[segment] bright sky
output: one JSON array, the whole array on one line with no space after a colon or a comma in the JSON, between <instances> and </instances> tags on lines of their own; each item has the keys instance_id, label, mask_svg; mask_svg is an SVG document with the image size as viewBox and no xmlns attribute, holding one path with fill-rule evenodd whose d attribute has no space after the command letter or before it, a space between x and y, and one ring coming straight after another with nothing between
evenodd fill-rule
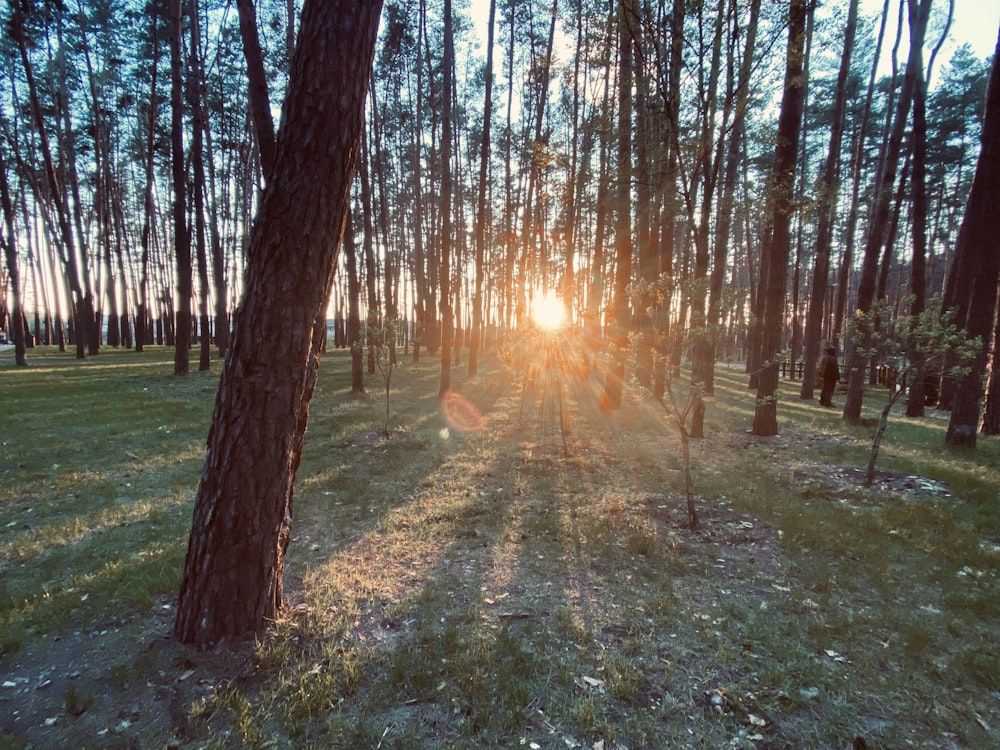
<instances>
[{"instance_id":1,"label":"bright sky","mask_svg":"<svg viewBox=\"0 0 1000 750\"><path fill-rule=\"evenodd\" d=\"M942 66L947 65L955 49L963 43L970 43L977 58L987 58L995 52L1000 26L1000 0L954 0L954 11L948 39L943 46L935 65L934 75L939 72ZM891 0L890 21L886 31L886 40L883 53L883 64L888 70L888 52L895 37L895 21L898 11L898 0ZM881 12L885 0L861 0L862 11L866 17ZM932 20L939 15L942 19L947 12L948 0L934 0L932 8ZM929 28L925 50L929 51L937 42L938 36ZM909 38L905 36L900 59L905 60L905 41Z\"/></svg>"},{"instance_id":2,"label":"bright sky","mask_svg":"<svg viewBox=\"0 0 1000 750\"><path fill-rule=\"evenodd\" d=\"M951 39L942 50L938 64L947 63L956 47L962 43L967 42L971 44L977 57L984 58L992 55L995 49L1000 28L1000 0L955 0L955 9L950 33ZM479 30L480 37L485 44L489 4L489 0L471 0L470 14ZM883 0L862 0L861 6L865 15L869 15L880 12L883 5ZM934 7L939 11L946 11L948 0L934 0ZM845 0L824 0L828 3L840 3ZM891 7L896 8L896 0L892 0ZM891 27L887 32L887 39L892 31ZM891 17L895 20L895 12Z\"/></svg>"},{"instance_id":3,"label":"bright sky","mask_svg":"<svg viewBox=\"0 0 1000 750\"><path fill-rule=\"evenodd\" d=\"M955 10L951 35L959 43L967 41L971 44L979 57L987 57L995 52L1000 24L1000 0L955 0ZM942 1L942 7L946 6Z\"/></svg>"}]
</instances>

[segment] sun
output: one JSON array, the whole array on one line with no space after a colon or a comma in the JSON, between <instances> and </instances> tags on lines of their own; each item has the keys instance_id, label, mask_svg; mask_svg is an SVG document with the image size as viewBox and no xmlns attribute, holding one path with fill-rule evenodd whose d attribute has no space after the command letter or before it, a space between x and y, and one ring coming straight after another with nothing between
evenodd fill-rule
<instances>
[{"instance_id":1,"label":"sun","mask_svg":"<svg viewBox=\"0 0 1000 750\"><path fill-rule=\"evenodd\" d=\"M545 331L556 331L564 327L567 321L567 312L563 301L554 292L547 292L543 294L537 294L533 299L531 317L535 326Z\"/></svg>"}]
</instances>

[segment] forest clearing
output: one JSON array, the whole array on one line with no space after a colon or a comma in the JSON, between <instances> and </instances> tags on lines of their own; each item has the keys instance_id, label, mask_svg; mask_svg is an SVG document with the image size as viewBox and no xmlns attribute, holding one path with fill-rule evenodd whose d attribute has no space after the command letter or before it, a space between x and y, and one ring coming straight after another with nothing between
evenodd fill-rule
<instances>
[{"instance_id":1,"label":"forest clearing","mask_svg":"<svg viewBox=\"0 0 1000 750\"><path fill-rule=\"evenodd\" d=\"M533 383L490 350L474 378L456 363L452 387L474 419L449 420L438 397L439 362L401 363L393 377L388 419L378 376L369 378L367 396L351 396L350 353L334 349L323 356L298 473L285 576L286 610L262 635L206 648L182 645L172 633L187 536L219 375L171 375L172 348L152 346L142 353L109 350L82 362L49 346L33 351L31 368L15 368L10 351L0 357L4 421L0 461L0 747L185 748L313 747L348 748L995 748L1000 740L1000 442L985 436L974 450L943 447L947 418L933 410L918 420L893 412L872 488L859 483L886 390L871 386L858 424L797 396L798 382L781 381L781 434L764 438L748 434L755 406L742 365L717 365L715 396L706 397L705 437L691 440L691 467L700 527L689 529L679 436L659 403L627 377L620 409L601 408L602 363L545 373Z\"/></svg>"},{"instance_id":2,"label":"forest clearing","mask_svg":"<svg viewBox=\"0 0 1000 750\"><path fill-rule=\"evenodd\" d=\"M293 0L255 5L251 0L80 0L75 4L10 0L0 11L0 209L0 343L14 347L0 354L0 747L634 748L993 748L1000 745L1000 446L1000 318L1000 45L974 48L951 35L976 15L997 30L997 14L953 0L785 0Z\"/></svg>"}]
</instances>

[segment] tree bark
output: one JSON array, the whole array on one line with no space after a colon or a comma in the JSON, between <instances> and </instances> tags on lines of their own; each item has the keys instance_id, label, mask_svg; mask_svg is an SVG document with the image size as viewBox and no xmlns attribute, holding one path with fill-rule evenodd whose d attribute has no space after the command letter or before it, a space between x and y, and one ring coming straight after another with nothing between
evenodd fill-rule
<instances>
[{"instance_id":1,"label":"tree bark","mask_svg":"<svg viewBox=\"0 0 1000 750\"><path fill-rule=\"evenodd\" d=\"M382 0L306 0L276 147L276 169L264 192L250 239L245 295L236 315L232 344L223 371L208 443L206 463L196 502L174 633L181 641L203 645L262 629L281 613L285 553L290 537L293 490L318 364L318 344L349 201Z\"/></svg>"},{"instance_id":2,"label":"tree bark","mask_svg":"<svg viewBox=\"0 0 1000 750\"><path fill-rule=\"evenodd\" d=\"M604 391L605 403L612 408L620 408L622 401L622 390L625 371L625 360L630 324L630 307L627 288L631 282L632 250L631 222L632 144L632 91L633 69L632 27L635 22L634 0L623 0L618 7L618 41L619 61L617 135L617 183L616 214L614 227L615 247L615 266L611 324L612 328L611 343L614 348L612 356L613 361L607 375Z\"/></svg>"},{"instance_id":3,"label":"tree bark","mask_svg":"<svg viewBox=\"0 0 1000 750\"><path fill-rule=\"evenodd\" d=\"M188 375L192 321L191 312L192 290L192 269L189 234L186 216L186 191L187 175L184 152L182 47L182 18L183 12L181 0L171 0L170 6L171 108L171 161L174 197L172 218L173 223L176 272L177 304L174 343L174 374L179 376Z\"/></svg>"},{"instance_id":4,"label":"tree bark","mask_svg":"<svg viewBox=\"0 0 1000 750\"><path fill-rule=\"evenodd\" d=\"M957 378L950 419L945 441L948 446L975 447L983 385L995 322L998 286L1000 279L1000 222L997 215L995 199L1000 192L1000 35L998 35L997 48L993 58L981 138L982 145L956 248L956 256L965 255L973 260L962 265L971 273L960 287L972 290L965 328L970 338L980 337L981 346L967 373ZM996 367L996 351L994 347L994 371Z\"/></svg>"},{"instance_id":5,"label":"tree bark","mask_svg":"<svg viewBox=\"0 0 1000 750\"><path fill-rule=\"evenodd\" d=\"M270 106L268 87L256 22L256 12L253 0L237 0L239 27L248 77L248 90L251 116L257 138L262 173L266 182L269 178L274 164L275 132Z\"/></svg>"},{"instance_id":6,"label":"tree bark","mask_svg":"<svg viewBox=\"0 0 1000 750\"><path fill-rule=\"evenodd\" d=\"M48 191L47 196L39 185L32 183L40 202L50 201L58 223L61 257L70 294L71 315L77 334L75 341L77 359L84 359L86 355L86 339L89 293L84 291L86 272L81 273L76 246L66 209L64 188L60 181L52 154L46 125L30 60L23 28L27 11L24 0L16 4L8 26L9 31L17 46L23 65L29 96L32 118L38 133L38 143L42 152L44 169Z\"/></svg>"},{"instance_id":7,"label":"tree bark","mask_svg":"<svg viewBox=\"0 0 1000 750\"><path fill-rule=\"evenodd\" d=\"M21 298L21 282L14 228L14 213L7 174L7 166L0 151L0 204L3 214L3 229L0 233L0 243L3 247L11 293L8 306L10 318L10 329L15 347L15 362L17 366L27 366L24 314Z\"/></svg>"},{"instance_id":8,"label":"tree bark","mask_svg":"<svg viewBox=\"0 0 1000 750\"><path fill-rule=\"evenodd\" d=\"M800 398L806 400L813 399L814 394L816 366L819 359L821 333L827 294L833 229L840 176L840 158L846 115L847 85L856 31L858 10L858 0L851 0L844 32L844 43L835 91L829 149L823 173L817 185L818 199L817 213L818 217L814 270L804 335L804 362Z\"/></svg>"},{"instance_id":9,"label":"tree bark","mask_svg":"<svg viewBox=\"0 0 1000 750\"><path fill-rule=\"evenodd\" d=\"M905 128L911 107L918 69L922 67L922 49L932 0L921 0L910 3L909 23L910 27L910 45L902 87L899 94L891 130L879 173L876 177L875 193L866 238L856 309L864 314L870 311L875 298L880 251L884 245L889 224L896 173L900 159ZM867 358L858 351L858 342L850 336L847 348L847 393L842 419L853 422L859 420L862 406Z\"/></svg>"},{"instance_id":10,"label":"tree bark","mask_svg":"<svg viewBox=\"0 0 1000 750\"><path fill-rule=\"evenodd\" d=\"M762 368L759 376L752 433L761 436L777 435L777 407L778 367L777 358L781 345L790 244L790 220L792 215L796 161L806 87L803 70L803 57L805 45L807 0L791 0L789 12L789 32L783 96L779 118L771 183L773 207L773 214L767 278L759 280L765 291L761 325L762 343Z\"/></svg>"},{"instance_id":11,"label":"tree bark","mask_svg":"<svg viewBox=\"0 0 1000 750\"><path fill-rule=\"evenodd\" d=\"M483 317L483 289L485 278L485 263L487 212L487 202L492 116L493 69L493 55L496 0L490 0L488 21L483 124L480 149L479 179L475 225L475 276L473 297L472 326L468 367L468 376L473 377L478 374L479 355L482 339Z\"/></svg>"},{"instance_id":12,"label":"tree bark","mask_svg":"<svg viewBox=\"0 0 1000 750\"><path fill-rule=\"evenodd\" d=\"M365 393L365 380L363 362L363 353L364 345L361 334L360 300L361 288L357 265L357 248L355 240L352 213L348 212L343 242L343 250L345 257L348 282L348 301L347 344L351 353L351 395L358 396Z\"/></svg>"},{"instance_id":13,"label":"tree bark","mask_svg":"<svg viewBox=\"0 0 1000 750\"><path fill-rule=\"evenodd\" d=\"M454 47L451 0L444 0L444 44L442 96L441 185L440 207L441 213L440 269L439 273L440 293L439 309L441 317L441 347L439 397L443 399L451 388L451 364L454 329L451 283L452 219L452 181L451 166L452 134L452 79L454 64Z\"/></svg>"}]
</instances>

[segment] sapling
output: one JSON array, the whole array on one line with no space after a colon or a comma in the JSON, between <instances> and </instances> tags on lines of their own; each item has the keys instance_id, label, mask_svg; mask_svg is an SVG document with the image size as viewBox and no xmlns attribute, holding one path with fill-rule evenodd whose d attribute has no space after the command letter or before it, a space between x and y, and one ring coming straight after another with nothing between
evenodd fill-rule
<instances>
[{"instance_id":1,"label":"sapling","mask_svg":"<svg viewBox=\"0 0 1000 750\"><path fill-rule=\"evenodd\" d=\"M894 383L889 383L887 400L882 409L876 429L864 478L864 486L869 487L874 481L876 462L892 408L905 390L904 383L915 378L922 378L926 372L941 371L948 375L958 375L966 372L980 345L979 339L970 339L964 330L955 325L950 311L941 312L940 300L936 296L922 313L891 317L891 309L883 302L879 302L867 313L857 311L849 324L861 356L873 356L877 346L886 358L896 362Z\"/></svg>"},{"instance_id":2,"label":"sapling","mask_svg":"<svg viewBox=\"0 0 1000 750\"><path fill-rule=\"evenodd\" d=\"M384 387L385 415L382 436L388 438L392 435L389 425L390 417L390 398L393 372L397 362L393 354L392 344L395 340L396 332L396 321L387 319L381 328L373 329L369 338L375 366L383 381Z\"/></svg>"},{"instance_id":3,"label":"sapling","mask_svg":"<svg viewBox=\"0 0 1000 750\"><path fill-rule=\"evenodd\" d=\"M675 396L665 345L654 354L655 370L664 374L663 379L657 378L657 386L653 391L653 395L664 410L671 418L680 436L689 527L693 530L698 528L699 520L694 501L694 488L690 452L690 440L692 436L701 437L704 412L703 390L700 383L693 382L683 403ZM654 340L662 343L668 339L663 323L669 318L666 307L673 289L673 280L667 276L663 276L654 282L640 281L632 285L630 290L633 298L646 304L645 310L654 334ZM684 349L689 346L692 334L689 330L681 345ZM634 346L647 346L647 342L638 337L633 337ZM688 416L693 417L692 430L688 429ZM704 330L699 335L707 335Z\"/></svg>"}]
</instances>

